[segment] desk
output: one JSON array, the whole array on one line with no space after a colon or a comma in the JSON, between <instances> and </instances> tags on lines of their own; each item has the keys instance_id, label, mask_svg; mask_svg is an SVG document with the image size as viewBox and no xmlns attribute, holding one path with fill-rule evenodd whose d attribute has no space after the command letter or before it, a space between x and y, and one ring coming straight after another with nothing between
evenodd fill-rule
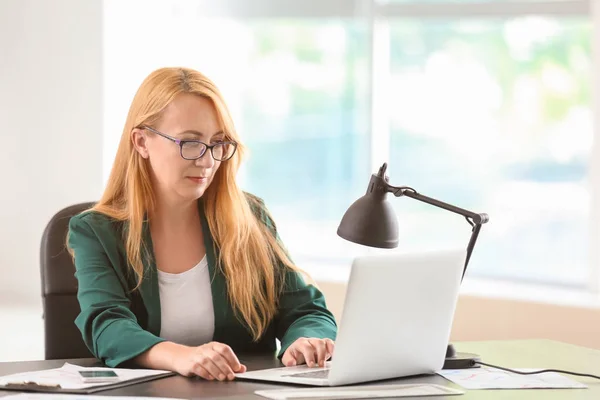
<instances>
[{"instance_id":1,"label":"desk","mask_svg":"<svg viewBox=\"0 0 600 400\"><path fill-rule=\"evenodd\" d=\"M600 375L600 351L548 340L523 340L519 341L462 342L455 343L458 350L480 354L483 361L508 367L556 368ZM212 382L175 376L113 390L95 393L102 395L168 397L189 399L194 398L227 398L231 400L252 398L257 399L262 398L253 394L254 390L287 387L282 385L244 381L222 382ZM589 378L576 378L587 385L589 389L527 390L480 390L466 391L465 395L456 397L431 397L432 400L450 399L455 400L498 399L549 400L566 399L585 400L600 399L600 381ZM0 375L43 369L61 367L65 360L59 361L44 361L0 363ZM397 379L381 383L434 383L451 387L458 387L442 377L436 375ZM278 361L270 356L258 356L246 357L240 356L250 370L266 368L278 365ZM82 366L92 366L96 364L95 359L66 360ZM10 391L0 391L0 397L18 393Z\"/></svg>"}]
</instances>

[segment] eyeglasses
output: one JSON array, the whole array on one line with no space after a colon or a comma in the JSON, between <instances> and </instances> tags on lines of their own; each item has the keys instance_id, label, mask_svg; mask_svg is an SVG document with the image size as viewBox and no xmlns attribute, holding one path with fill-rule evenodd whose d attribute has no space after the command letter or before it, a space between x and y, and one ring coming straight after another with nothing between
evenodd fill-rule
<instances>
[{"instance_id":1,"label":"eyeglasses","mask_svg":"<svg viewBox=\"0 0 600 400\"><path fill-rule=\"evenodd\" d=\"M234 154L237 147L237 143L233 141L224 141L209 145L197 140L181 140L170 136L156 130L148 126L140 127L174 142L180 146L180 154L183 159L190 160L195 160L203 157L207 150L209 149L214 160L219 161L225 161L231 158Z\"/></svg>"}]
</instances>

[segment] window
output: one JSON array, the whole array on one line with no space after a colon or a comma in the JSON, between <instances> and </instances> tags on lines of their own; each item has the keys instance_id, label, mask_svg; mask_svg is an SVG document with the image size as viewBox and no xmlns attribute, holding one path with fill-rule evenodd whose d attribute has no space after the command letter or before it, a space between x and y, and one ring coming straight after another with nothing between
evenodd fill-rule
<instances>
[{"instance_id":1,"label":"window","mask_svg":"<svg viewBox=\"0 0 600 400\"><path fill-rule=\"evenodd\" d=\"M346 242L335 235L339 220L350 203L364 194L371 173L384 161L389 161L390 184L413 186L418 192L467 209L490 214L491 222L483 227L470 267L473 275L583 287L591 285L588 224L590 215L589 166L592 139L591 84L591 24L584 1L555 2L480 0L471 3L460 0L440 1L436 8L401 0L385 2L362 0L343 2L331 0L299 2L259 0L250 7L243 1L227 0L217 12L201 1L105 2L105 171L110 168L130 101L141 80L153 69L168 65L192 66L210 76L222 90L251 155L239 174L242 187L264 198L296 263L314 273L342 276L354 255L378 251ZM460 217L408 199L392 199L400 219L401 250L467 245L471 227Z\"/></svg>"},{"instance_id":2,"label":"window","mask_svg":"<svg viewBox=\"0 0 600 400\"><path fill-rule=\"evenodd\" d=\"M281 236L293 256L301 264L345 263L343 240L335 236L340 217L349 200L357 198L365 189L369 172L368 148L369 144L366 95L368 76L366 71L368 60L366 28L364 24L336 19L313 22L304 20L268 20L242 24L250 39L246 60L242 61L245 77L240 101L242 132L251 150L251 155L240 178L244 187L264 198L272 213L276 216Z\"/></svg>"},{"instance_id":3,"label":"window","mask_svg":"<svg viewBox=\"0 0 600 400\"><path fill-rule=\"evenodd\" d=\"M473 260L474 273L496 277L542 281L566 285L586 285L589 271L588 226L589 217L588 166L592 141L590 36L592 27L587 19L560 19L531 16L497 21L484 19L419 21L390 20L390 73L388 99L394 110L391 114L390 175L399 184L414 185L415 190L465 208L490 214L491 220L483 229ZM412 222L404 242L425 238L432 243L459 245L468 241L470 228L460 217L448 217L429 207L412 207L396 202L397 212Z\"/></svg>"}]
</instances>

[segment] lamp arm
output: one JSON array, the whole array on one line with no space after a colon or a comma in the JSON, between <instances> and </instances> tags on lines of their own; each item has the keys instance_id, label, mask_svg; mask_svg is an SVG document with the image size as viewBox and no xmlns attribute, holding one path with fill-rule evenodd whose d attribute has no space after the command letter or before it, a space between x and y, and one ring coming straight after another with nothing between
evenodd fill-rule
<instances>
[{"instance_id":1,"label":"lamp arm","mask_svg":"<svg viewBox=\"0 0 600 400\"><path fill-rule=\"evenodd\" d=\"M377 175L373 175L369 184L368 192L393 193L395 197L407 196L426 203L452 212L464 216L471 225L483 224L489 221L489 215L482 213L480 214L469 211L418 193L415 189L405 186L393 186L388 183L388 178L385 174L387 167L387 163L384 163L380 169Z\"/></svg>"},{"instance_id":2,"label":"lamp arm","mask_svg":"<svg viewBox=\"0 0 600 400\"><path fill-rule=\"evenodd\" d=\"M452 205L432 198L418 193L413 189L409 187L395 187L386 183L387 185L387 191L392 193L397 197L406 196L423 202L452 212L464 216L469 224L472 226L472 233L467 248L466 259L462 275L463 279L482 225L483 224L489 221L489 216L484 213L475 213Z\"/></svg>"},{"instance_id":3,"label":"lamp arm","mask_svg":"<svg viewBox=\"0 0 600 400\"><path fill-rule=\"evenodd\" d=\"M483 224L489 221L488 215L483 213L475 213L429 197L421 194L409 187L394 187L389 185L388 191L393 193L396 197L407 196L425 203L436 206L438 207L466 217L469 222L473 224Z\"/></svg>"}]
</instances>

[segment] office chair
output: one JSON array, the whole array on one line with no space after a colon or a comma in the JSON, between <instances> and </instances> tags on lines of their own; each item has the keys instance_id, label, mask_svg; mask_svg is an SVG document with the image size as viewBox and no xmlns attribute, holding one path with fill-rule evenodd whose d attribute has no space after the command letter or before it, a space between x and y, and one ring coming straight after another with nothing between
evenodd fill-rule
<instances>
[{"instance_id":1,"label":"office chair","mask_svg":"<svg viewBox=\"0 0 600 400\"><path fill-rule=\"evenodd\" d=\"M74 322L80 311L77 295L78 283L74 276L75 268L71 257L65 246L66 236L70 218L91 207L95 203L80 203L65 208L54 215L47 225L42 236L40 254L40 264L45 336L45 359L89 358L93 356L84 344L81 334Z\"/></svg>"}]
</instances>

